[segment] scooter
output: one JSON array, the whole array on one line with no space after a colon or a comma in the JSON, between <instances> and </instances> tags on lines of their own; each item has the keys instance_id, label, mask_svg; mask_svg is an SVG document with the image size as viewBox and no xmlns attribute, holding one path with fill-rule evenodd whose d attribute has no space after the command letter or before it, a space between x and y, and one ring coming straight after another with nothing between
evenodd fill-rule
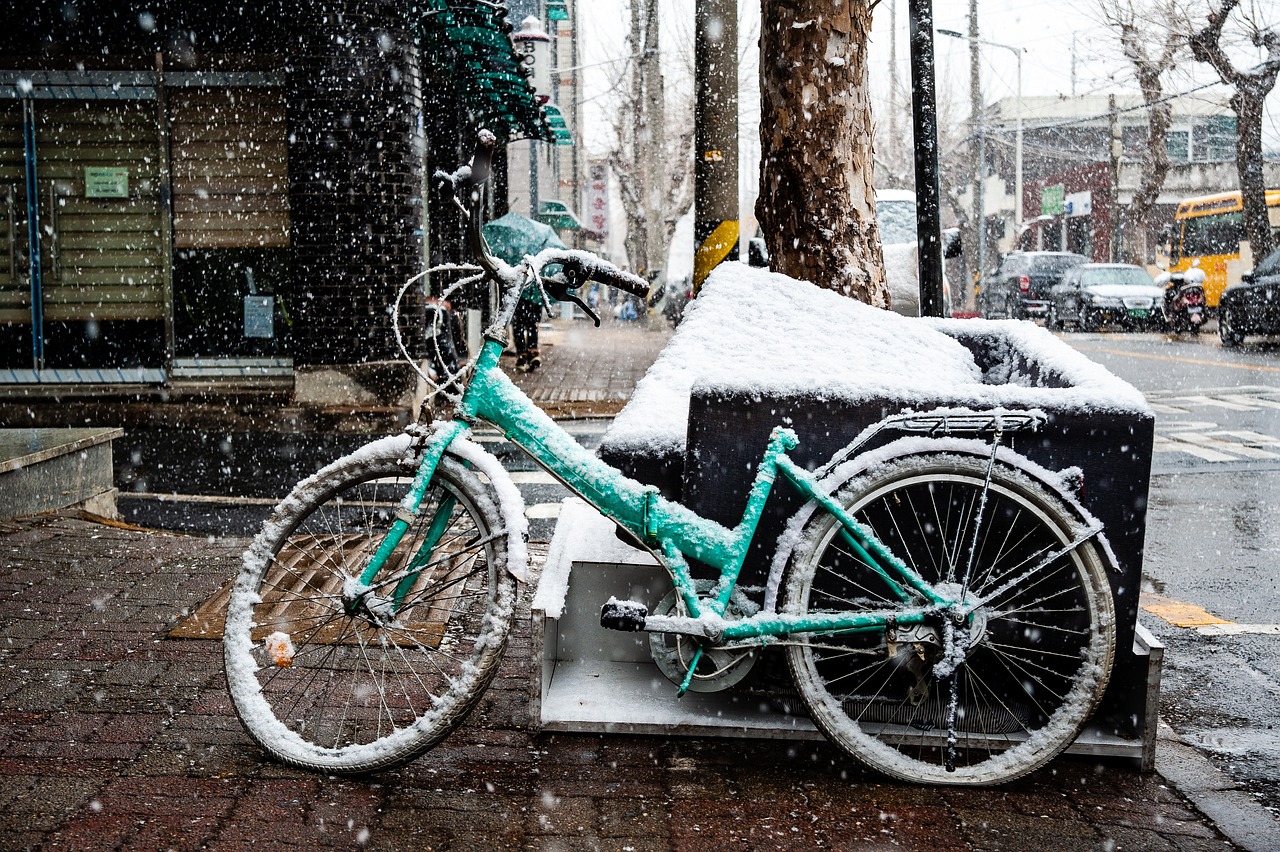
<instances>
[{"instance_id":1,"label":"scooter","mask_svg":"<svg viewBox=\"0 0 1280 852\"><path fill-rule=\"evenodd\" d=\"M1188 333L1197 334L1201 331L1205 320L1206 302L1203 284L1205 279L1203 271L1193 268L1181 272L1163 273L1156 279L1156 283L1164 288L1163 311L1166 328L1173 333Z\"/></svg>"}]
</instances>

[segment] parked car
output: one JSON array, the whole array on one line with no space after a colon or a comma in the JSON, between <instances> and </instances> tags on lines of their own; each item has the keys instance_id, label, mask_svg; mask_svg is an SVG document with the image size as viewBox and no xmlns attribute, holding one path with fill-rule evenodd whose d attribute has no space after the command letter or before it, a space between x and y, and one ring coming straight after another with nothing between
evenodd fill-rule
<instances>
[{"instance_id":1,"label":"parked car","mask_svg":"<svg viewBox=\"0 0 1280 852\"><path fill-rule=\"evenodd\" d=\"M1088 262L1088 258L1078 254L1065 252L1011 252L1003 256L996 268L983 277L978 299L978 308L983 317L1023 319L1046 316L1048 309L1050 288L1058 282L1067 270Z\"/></svg>"},{"instance_id":2,"label":"parked car","mask_svg":"<svg viewBox=\"0 0 1280 852\"><path fill-rule=\"evenodd\" d=\"M876 215L880 233L886 273L886 284L889 290L892 309L897 313L908 316L920 316L919 255L917 241L917 199L914 191L895 189L876 189ZM946 258L957 257L961 250L958 229L943 229L941 236L942 256ZM952 310L952 295L944 269L943 274L943 316L950 315Z\"/></svg>"},{"instance_id":3,"label":"parked car","mask_svg":"<svg viewBox=\"0 0 1280 852\"><path fill-rule=\"evenodd\" d=\"M1098 264L1090 263L1073 267L1063 274L1061 281L1049 290L1050 301L1046 321L1047 327L1058 329L1069 323L1081 331L1087 331L1109 322L1128 328L1164 327L1164 316L1162 310L1163 290L1141 266L1123 264Z\"/></svg>"},{"instance_id":4,"label":"parked car","mask_svg":"<svg viewBox=\"0 0 1280 852\"><path fill-rule=\"evenodd\" d=\"M1236 346L1243 342L1246 335L1267 335L1280 334L1280 247L1260 261L1250 273L1245 274L1239 284L1229 287L1224 291L1218 306L1219 333L1224 346Z\"/></svg>"}]
</instances>

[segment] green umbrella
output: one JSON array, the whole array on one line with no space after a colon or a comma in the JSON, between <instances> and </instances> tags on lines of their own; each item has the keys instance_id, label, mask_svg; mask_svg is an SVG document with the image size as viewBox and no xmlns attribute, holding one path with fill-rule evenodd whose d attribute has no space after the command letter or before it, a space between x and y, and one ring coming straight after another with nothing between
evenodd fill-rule
<instances>
[{"instance_id":1,"label":"green umbrella","mask_svg":"<svg viewBox=\"0 0 1280 852\"><path fill-rule=\"evenodd\" d=\"M516 265L527 255L535 255L545 248L566 248L553 229L549 226L510 211L502 217L482 225L482 232L491 252L508 264Z\"/></svg>"}]
</instances>

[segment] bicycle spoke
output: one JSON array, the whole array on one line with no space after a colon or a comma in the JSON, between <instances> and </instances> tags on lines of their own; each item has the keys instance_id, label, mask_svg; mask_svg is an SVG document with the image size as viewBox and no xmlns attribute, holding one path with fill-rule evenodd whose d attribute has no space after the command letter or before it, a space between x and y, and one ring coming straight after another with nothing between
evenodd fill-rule
<instances>
[{"instance_id":1,"label":"bicycle spoke","mask_svg":"<svg viewBox=\"0 0 1280 852\"><path fill-rule=\"evenodd\" d=\"M475 475L451 458L442 459L415 521L390 552L372 587L361 591L349 582L363 574L390 529L413 479L401 473L402 450L389 449L384 457L354 456L347 466L335 465L330 480L312 484L308 492L281 505L286 519L273 522L279 531L256 564L247 557L246 570L257 598L244 622L228 620L240 638L228 638L229 656L247 646L256 664L228 664L228 681L245 725L266 750L298 765L337 771L363 771L402 763L436 742L457 724L497 670L514 599L515 581L504 569L506 532L498 519L497 502ZM285 632L294 649L281 660L269 659L261 638L273 632ZM434 519L439 532L430 553L422 549ZM256 720L273 718L290 731L290 738ZM254 625L246 643L241 623ZM445 496L449 515L439 514Z\"/></svg>"},{"instance_id":2,"label":"bicycle spoke","mask_svg":"<svg viewBox=\"0 0 1280 852\"><path fill-rule=\"evenodd\" d=\"M910 612L915 614L890 645L851 642L844 646L818 631L806 643L786 645L787 658L798 688L822 730L850 752L893 776L936 783L997 783L1033 770L1066 746L1103 690L1114 644L1114 619L1103 562L1091 539L1097 531L1082 532L1072 510L1024 474L1006 469L991 454L981 457L940 454L902 457L856 475L840 493L848 512L901 561L946 599L957 593L945 585L957 582L970 626L952 637L944 615L903 600L870 601L866 591L886 583L841 546L831 516L813 517L801 538L806 548L793 558L783 601L786 612L846 612L870 621ZM953 659L952 642L964 643L946 678L934 676L938 661Z\"/></svg>"}]
</instances>

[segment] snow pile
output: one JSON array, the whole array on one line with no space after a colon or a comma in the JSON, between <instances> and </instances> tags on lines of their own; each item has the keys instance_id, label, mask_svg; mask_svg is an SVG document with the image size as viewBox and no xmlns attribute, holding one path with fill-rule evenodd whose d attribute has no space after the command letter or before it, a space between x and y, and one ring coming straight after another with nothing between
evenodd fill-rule
<instances>
[{"instance_id":1,"label":"snow pile","mask_svg":"<svg viewBox=\"0 0 1280 852\"><path fill-rule=\"evenodd\" d=\"M927 409L942 404L975 407L1062 407L1120 411L1148 411L1140 393L1035 325L1015 321L910 319L776 273L730 262L713 271L697 299L690 304L677 331L636 388L634 395L603 439L612 451L665 455L684 451L691 392L747 393L763 397L795 397L851 403L880 398L900 400L905 408ZM988 333L997 355L995 366L980 367L970 350L951 335L971 337Z\"/></svg>"},{"instance_id":2,"label":"snow pile","mask_svg":"<svg viewBox=\"0 0 1280 852\"><path fill-rule=\"evenodd\" d=\"M955 385L979 383L982 376L969 352L951 338L918 322L777 273L733 263L717 267L688 309L674 336L637 386L631 401L615 420L605 439L613 448L664 452L683 447L692 386L773 396L797 395L821 398L854 398L900 392L906 386L939 395Z\"/></svg>"},{"instance_id":3,"label":"snow pile","mask_svg":"<svg viewBox=\"0 0 1280 852\"><path fill-rule=\"evenodd\" d=\"M987 337L997 351L997 356L988 367L981 386L954 389L953 399L977 407L1064 408L1082 412L1150 414L1150 408L1141 392L1042 328L1030 322L1014 320L945 319L925 318L916 321L944 332L976 338ZM1033 366L1037 374L1026 371Z\"/></svg>"}]
</instances>

